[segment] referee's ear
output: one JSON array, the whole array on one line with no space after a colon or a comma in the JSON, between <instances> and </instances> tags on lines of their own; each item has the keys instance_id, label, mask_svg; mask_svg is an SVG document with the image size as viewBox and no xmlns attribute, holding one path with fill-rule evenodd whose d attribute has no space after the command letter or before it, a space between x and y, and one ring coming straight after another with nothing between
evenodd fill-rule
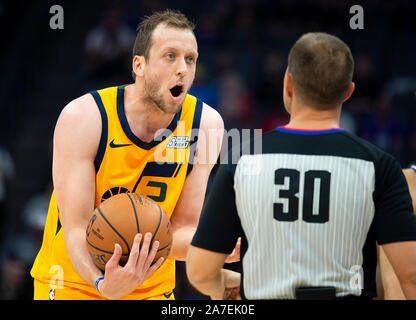
<instances>
[{"instance_id":1,"label":"referee's ear","mask_svg":"<svg viewBox=\"0 0 416 320\"><path fill-rule=\"evenodd\" d=\"M355 83L353 82L351 82L349 86L345 96L343 100L343 102L347 101L351 96L355 89Z\"/></svg>"},{"instance_id":2,"label":"referee's ear","mask_svg":"<svg viewBox=\"0 0 416 320\"><path fill-rule=\"evenodd\" d=\"M291 99L293 96L293 83L292 76L287 70L284 76L284 92L287 96L287 97Z\"/></svg>"}]
</instances>

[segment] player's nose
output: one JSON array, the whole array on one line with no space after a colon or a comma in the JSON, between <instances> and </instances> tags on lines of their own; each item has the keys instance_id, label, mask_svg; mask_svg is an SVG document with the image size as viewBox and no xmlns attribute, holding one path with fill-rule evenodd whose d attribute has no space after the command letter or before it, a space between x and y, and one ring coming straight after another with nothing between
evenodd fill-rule
<instances>
[{"instance_id":1,"label":"player's nose","mask_svg":"<svg viewBox=\"0 0 416 320\"><path fill-rule=\"evenodd\" d=\"M178 76L182 76L182 77L186 75L187 73L187 64L185 60L186 59L178 59L178 61L176 73Z\"/></svg>"}]
</instances>

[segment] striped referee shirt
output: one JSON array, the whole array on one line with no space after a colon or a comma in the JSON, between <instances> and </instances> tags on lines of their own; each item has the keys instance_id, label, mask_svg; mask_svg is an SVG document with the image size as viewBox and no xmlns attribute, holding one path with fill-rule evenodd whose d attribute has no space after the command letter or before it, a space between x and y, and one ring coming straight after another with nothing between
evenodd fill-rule
<instances>
[{"instance_id":1,"label":"striped referee shirt","mask_svg":"<svg viewBox=\"0 0 416 320\"><path fill-rule=\"evenodd\" d=\"M248 299L294 299L296 287L335 287L337 297L352 295L370 297L376 297L376 284L375 279L377 259L376 244L384 244L392 242L416 240L416 221L407 184L399 164L394 158L373 145L341 129L334 129L318 131L303 131L279 127L242 147L241 157L227 164L220 165L192 242L193 246L221 253L231 254L238 237L242 237L241 257L242 263L241 297ZM262 143L262 154L250 153L256 143Z\"/></svg>"}]
</instances>

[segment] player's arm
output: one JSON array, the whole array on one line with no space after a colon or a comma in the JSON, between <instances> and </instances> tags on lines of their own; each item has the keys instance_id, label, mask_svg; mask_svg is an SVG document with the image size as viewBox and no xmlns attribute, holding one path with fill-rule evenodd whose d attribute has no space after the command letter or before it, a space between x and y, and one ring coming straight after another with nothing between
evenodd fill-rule
<instances>
[{"instance_id":1,"label":"player's arm","mask_svg":"<svg viewBox=\"0 0 416 320\"><path fill-rule=\"evenodd\" d=\"M406 299L404 295L399 281L394 270L387 257L382 246L379 246L379 261L381 273L381 279L383 287L384 296L384 300L404 300Z\"/></svg>"},{"instance_id":2,"label":"player's arm","mask_svg":"<svg viewBox=\"0 0 416 320\"><path fill-rule=\"evenodd\" d=\"M102 272L95 266L89 254L86 243L86 227L94 209L95 199L95 170L94 161L101 135L101 117L97 107L91 95L85 95L68 104L61 113L57 122L54 135L53 168L53 181L68 254L76 271L85 281L94 286L97 279L103 276ZM139 270L135 268L139 255L138 241L131 252L128 263L123 269L117 264L121 256L121 248L118 244L115 248L114 254L107 264L104 280L99 282L99 288L102 295L108 298L117 298L127 294L136 288L148 275L147 252L151 238L147 236L142 247L143 255L141 260L146 262L141 265L147 266L147 270ZM135 267L126 268L131 259L136 261L130 263ZM156 252L153 247L150 256Z\"/></svg>"},{"instance_id":3,"label":"player's arm","mask_svg":"<svg viewBox=\"0 0 416 320\"><path fill-rule=\"evenodd\" d=\"M204 202L207 184L211 171L216 162L221 148L224 126L223 121L218 112L207 105L203 104L200 126L196 151L192 169L186 179L179 199L170 220L172 225L173 237L172 248L169 257L178 260L185 260L188 249L196 228Z\"/></svg>"},{"instance_id":4,"label":"player's arm","mask_svg":"<svg viewBox=\"0 0 416 320\"><path fill-rule=\"evenodd\" d=\"M380 190L376 192L376 228L377 240L380 245L380 255L379 259L385 299L416 299L416 219L413 213L412 203L407 182L399 165L396 161L387 160L385 166L385 174L377 178L383 186Z\"/></svg>"},{"instance_id":5,"label":"player's arm","mask_svg":"<svg viewBox=\"0 0 416 320\"><path fill-rule=\"evenodd\" d=\"M404 300L405 298L398 278L394 270L386 256L382 247L380 247L380 253L379 260L381 271L381 276L383 285L384 293L384 300ZM416 198L416 172L412 169L404 169L403 172L405 176L409 189L412 200L413 210L415 210Z\"/></svg>"},{"instance_id":6,"label":"player's arm","mask_svg":"<svg viewBox=\"0 0 416 320\"><path fill-rule=\"evenodd\" d=\"M189 250L186 262L187 275L190 282L197 290L204 294L209 296L214 300L218 300L227 299L226 295L232 295L232 299L239 297L239 290L241 278L241 274L237 272L222 268L228 255L226 254L191 246Z\"/></svg>"},{"instance_id":7,"label":"player's arm","mask_svg":"<svg viewBox=\"0 0 416 320\"><path fill-rule=\"evenodd\" d=\"M410 241L408 242L398 242L386 244L382 246L385 255L390 263L387 270L383 270L383 264L382 267L382 277L386 300L399 300L405 298L414 300L416 297L416 241ZM388 274L383 275L386 271ZM396 279L397 275L398 282Z\"/></svg>"},{"instance_id":8,"label":"player's arm","mask_svg":"<svg viewBox=\"0 0 416 320\"><path fill-rule=\"evenodd\" d=\"M85 232L90 216L94 210L95 192L95 177L94 158L100 140L101 126L98 108L92 108L94 102L91 96L85 95L71 102L64 108L59 117L55 129L53 155L53 181L68 254L75 269L82 278L93 286L96 279L102 276L101 272L93 263L89 255L85 241Z\"/></svg>"},{"instance_id":9,"label":"player's arm","mask_svg":"<svg viewBox=\"0 0 416 320\"><path fill-rule=\"evenodd\" d=\"M186 266L187 275L190 282L196 289L214 299L222 299L226 295L231 292L239 289L240 283L240 274L232 271L223 269L223 265L228 254L233 250L236 239L243 235L240 219L239 219L235 202L234 182L233 173L230 165L221 163L215 177L212 188L205 207L201 215L197 230L194 236L187 255Z\"/></svg>"}]
</instances>

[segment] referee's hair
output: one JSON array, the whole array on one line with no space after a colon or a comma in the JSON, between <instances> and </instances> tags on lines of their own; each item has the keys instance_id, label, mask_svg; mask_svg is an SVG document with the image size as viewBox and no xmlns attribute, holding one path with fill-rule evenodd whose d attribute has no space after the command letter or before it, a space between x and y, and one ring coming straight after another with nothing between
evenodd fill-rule
<instances>
[{"instance_id":1,"label":"referee's hair","mask_svg":"<svg viewBox=\"0 0 416 320\"><path fill-rule=\"evenodd\" d=\"M326 33L306 33L294 45L290 51L288 59L288 71L292 76L294 89L299 99L305 103L319 109L329 109L342 102L352 80L354 68L354 61L349 47L341 40L337 37Z\"/></svg>"}]
</instances>

